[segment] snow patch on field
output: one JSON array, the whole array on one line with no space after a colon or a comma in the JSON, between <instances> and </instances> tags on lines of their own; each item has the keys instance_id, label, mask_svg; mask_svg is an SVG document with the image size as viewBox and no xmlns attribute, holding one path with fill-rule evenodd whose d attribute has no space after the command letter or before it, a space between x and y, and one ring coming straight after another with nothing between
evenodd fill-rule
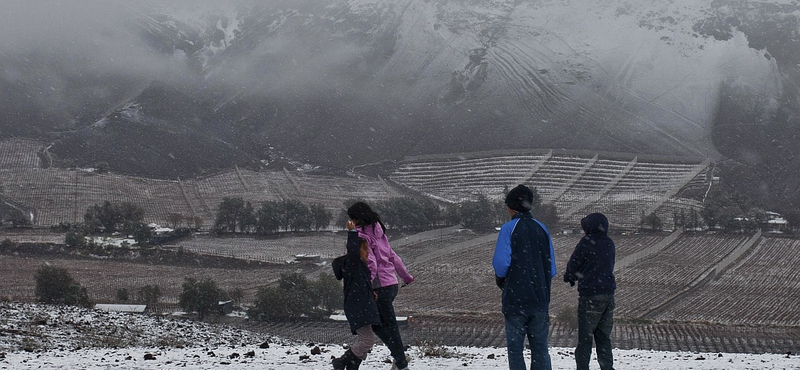
<instances>
[{"instance_id":1,"label":"snow patch on field","mask_svg":"<svg viewBox=\"0 0 800 370\"><path fill-rule=\"evenodd\" d=\"M231 369L329 369L330 358L344 353L343 344L328 344L295 342L232 327L136 314L105 312L82 308L0 302L0 369L159 369L164 368L217 369L224 365ZM800 355L703 353L615 350L615 369L650 369L657 370L692 369L701 370L724 369L800 369ZM410 368L415 370L448 369L507 369L507 361L505 348L441 347L436 352L450 357L426 357L419 348L412 347L408 353L413 357ZM374 347L372 354L361 366L365 369L389 368L388 352L383 345ZM554 369L574 369L572 349L550 348Z\"/></svg>"}]
</instances>

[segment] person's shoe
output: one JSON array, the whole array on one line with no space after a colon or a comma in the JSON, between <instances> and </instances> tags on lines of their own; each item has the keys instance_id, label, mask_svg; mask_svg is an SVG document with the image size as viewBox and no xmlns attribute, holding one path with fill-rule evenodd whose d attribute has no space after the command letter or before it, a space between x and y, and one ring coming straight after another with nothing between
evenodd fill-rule
<instances>
[{"instance_id":1,"label":"person's shoe","mask_svg":"<svg viewBox=\"0 0 800 370\"><path fill-rule=\"evenodd\" d=\"M398 367L395 361L393 361L392 364L392 366L390 370L408 370L408 366L406 365L406 366L402 368L398 368ZM407 354L405 354L405 360L406 364L407 364L411 361L411 357Z\"/></svg>"},{"instance_id":2,"label":"person's shoe","mask_svg":"<svg viewBox=\"0 0 800 370\"><path fill-rule=\"evenodd\" d=\"M355 358L346 366L346 370L358 370L362 361L361 359L353 357Z\"/></svg>"},{"instance_id":3,"label":"person's shoe","mask_svg":"<svg viewBox=\"0 0 800 370\"><path fill-rule=\"evenodd\" d=\"M331 363L334 369L335 370L348 370L357 369L361 362L349 348L341 357L333 359ZM355 368L351 368L351 364L355 362L357 359L358 363Z\"/></svg>"}]
</instances>

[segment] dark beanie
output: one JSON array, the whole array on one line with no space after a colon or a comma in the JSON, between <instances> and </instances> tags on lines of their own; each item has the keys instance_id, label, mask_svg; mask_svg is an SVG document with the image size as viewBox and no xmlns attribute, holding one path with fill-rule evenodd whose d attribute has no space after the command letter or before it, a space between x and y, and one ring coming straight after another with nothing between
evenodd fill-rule
<instances>
[{"instance_id":1,"label":"dark beanie","mask_svg":"<svg viewBox=\"0 0 800 370\"><path fill-rule=\"evenodd\" d=\"M533 193L531 189L524 185L519 185L514 188L510 190L506 196L505 200L505 204L510 208L518 212L526 212L531 210L533 201Z\"/></svg>"}]
</instances>

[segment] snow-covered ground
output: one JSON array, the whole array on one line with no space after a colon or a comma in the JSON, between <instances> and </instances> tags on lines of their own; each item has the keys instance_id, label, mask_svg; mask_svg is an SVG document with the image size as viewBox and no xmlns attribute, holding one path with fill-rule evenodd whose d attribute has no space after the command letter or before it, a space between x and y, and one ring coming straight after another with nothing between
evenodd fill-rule
<instances>
[{"instance_id":1,"label":"snow-covered ground","mask_svg":"<svg viewBox=\"0 0 800 370\"><path fill-rule=\"evenodd\" d=\"M342 344L300 343L267 336L230 327L132 314L109 313L86 309L0 302L0 369L161 369L174 368L197 369L259 369L263 370L330 369L330 358L344 352ZM700 370L723 369L800 369L799 355L666 352L631 350L615 350L615 369L660 370L689 369ZM507 369L505 348L433 347L440 356L425 356L420 348L412 347L409 353L413 358L409 368L417 370L444 369ZM389 369L388 352L383 345L376 347L360 369ZM554 369L573 369L572 348L551 348ZM591 369L598 369L594 361Z\"/></svg>"}]
</instances>

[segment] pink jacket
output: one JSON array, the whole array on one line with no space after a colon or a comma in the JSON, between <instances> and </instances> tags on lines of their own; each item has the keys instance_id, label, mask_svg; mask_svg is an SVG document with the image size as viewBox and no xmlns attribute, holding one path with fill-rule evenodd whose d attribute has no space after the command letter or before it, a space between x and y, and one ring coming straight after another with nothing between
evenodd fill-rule
<instances>
[{"instance_id":1,"label":"pink jacket","mask_svg":"<svg viewBox=\"0 0 800 370\"><path fill-rule=\"evenodd\" d=\"M356 227L359 237L366 239L370 248L367 264L370 271L373 289L399 284L395 273L398 274L405 284L410 284L415 280L409 273L401 258L395 253L391 247L382 227L378 223L371 225Z\"/></svg>"}]
</instances>

